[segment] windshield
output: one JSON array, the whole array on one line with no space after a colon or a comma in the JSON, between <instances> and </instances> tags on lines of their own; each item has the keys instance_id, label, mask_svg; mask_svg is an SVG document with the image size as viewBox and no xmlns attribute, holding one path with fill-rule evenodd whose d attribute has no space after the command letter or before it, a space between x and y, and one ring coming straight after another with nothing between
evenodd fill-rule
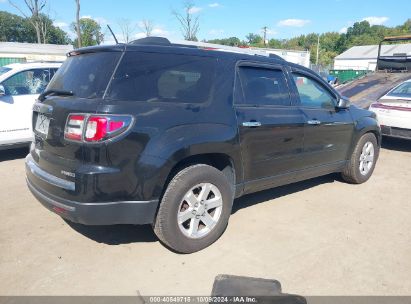
<instances>
[{"instance_id":1,"label":"windshield","mask_svg":"<svg viewBox=\"0 0 411 304\"><path fill-rule=\"evenodd\" d=\"M411 81L410 81L403 83L396 88L394 89L386 95L389 96L396 97L411 98Z\"/></svg>"},{"instance_id":2,"label":"windshield","mask_svg":"<svg viewBox=\"0 0 411 304\"><path fill-rule=\"evenodd\" d=\"M100 52L98 53L93 53L85 54L69 57L59 69L51 81L46 90L51 90L72 91L75 96L81 98L102 98L117 63L121 55L121 52Z\"/></svg>"},{"instance_id":3,"label":"windshield","mask_svg":"<svg viewBox=\"0 0 411 304\"><path fill-rule=\"evenodd\" d=\"M6 73L12 69L10 68L4 67L0 67L0 76Z\"/></svg>"}]
</instances>

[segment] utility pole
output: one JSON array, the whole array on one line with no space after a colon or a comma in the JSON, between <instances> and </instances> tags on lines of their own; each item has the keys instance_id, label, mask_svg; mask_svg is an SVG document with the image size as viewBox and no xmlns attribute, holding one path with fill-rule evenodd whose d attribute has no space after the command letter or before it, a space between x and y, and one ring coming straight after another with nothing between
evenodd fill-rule
<instances>
[{"instance_id":1,"label":"utility pole","mask_svg":"<svg viewBox=\"0 0 411 304\"><path fill-rule=\"evenodd\" d=\"M317 48L316 57L316 65L318 66L319 59L319 55L320 39L320 34L318 34Z\"/></svg>"},{"instance_id":2,"label":"utility pole","mask_svg":"<svg viewBox=\"0 0 411 304\"><path fill-rule=\"evenodd\" d=\"M266 26L265 25L262 29L263 33L263 40L264 46L266 46L267 36L268 27Z\"/></svg>"}]
</instances>

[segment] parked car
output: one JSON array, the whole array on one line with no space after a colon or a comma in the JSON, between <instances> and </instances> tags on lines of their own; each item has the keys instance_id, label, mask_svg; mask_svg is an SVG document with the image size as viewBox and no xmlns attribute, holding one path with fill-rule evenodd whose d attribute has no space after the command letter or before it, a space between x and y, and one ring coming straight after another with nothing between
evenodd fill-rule
<instances>
[{"instance_id":1,"label":"parked car","mask_svg":"<svg viewBox=\"0 0 411 304\"><path fill-rule=\"evenodd\" d=\"M391 90L376 102L371 104L369 109L377 114L377 118L381 126L382 135L392 137L411 139L411 79L402 83Z\"/></svg>"},{"instance_id":2,"label":"parked car","mask_svg":"<svg viewBox=\"0 0 411 304\"><path fill-rule=\"evenodd\" d=\"M0 67L0 150L22 146L28 146L33 139L32 122L32 108L38 95L43 91L61 64L61 63L34 62L32 63L16 63Z\"/></svg>"},{"instance_id":3,"label":"parked car","mask_svg":"<svg viewBox=\"0 0 411 304\"><path fill-rule=\"evenodd\" d=\"M378 158L380 143L380 129L374 113L351 105L320 77L309 69L285 61L279 57L268 57L176 45L162 39L148 38L124 44L86 48L73 51L54 77L35 105L33 115L35 140L26 159L27 185L34 195L45 207L71 221L91 225L124 224L152 224L159 239L175 251L189 253L205 248L217 240L226 228L234 199L246 194L335 172L341 172L344 179L351 183L362 183L370 178Z\"/></svg>"}]
</instances>

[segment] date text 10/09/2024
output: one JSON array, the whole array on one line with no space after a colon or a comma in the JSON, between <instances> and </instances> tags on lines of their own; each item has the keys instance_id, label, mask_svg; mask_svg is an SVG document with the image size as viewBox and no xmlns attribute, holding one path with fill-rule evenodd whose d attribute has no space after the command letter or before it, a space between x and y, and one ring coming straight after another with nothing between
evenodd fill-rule
<instances>
[{"instance_id":1,"label":"date text 10/09/2024","mask_svg":"<svg viewBox=\"0 0 411 304\"><path fill-rule=\"evenodd\" d=\"M256 303L259 301L255 297L241 296L229 296L231 297L225 296L156 296L152 297L148 297L149 303Z\"/></svg>"}]
</instances>

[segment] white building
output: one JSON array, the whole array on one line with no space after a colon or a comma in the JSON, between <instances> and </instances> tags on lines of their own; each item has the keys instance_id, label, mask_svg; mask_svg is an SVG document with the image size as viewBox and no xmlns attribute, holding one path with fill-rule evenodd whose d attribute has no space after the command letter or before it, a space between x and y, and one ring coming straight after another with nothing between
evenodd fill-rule
<instances>
[{"instance_id":1,"label":"white building","mask_svg":"<svg viewBox=\"0 0 411 304\"><path fill-rule=\"evenodd\" d=\"M308 68L310 67L310 52L308 51L288 50L282 49L262 48L258 48L258 50L265 52L269 54L273 54L277 55L281 57L287 61L290 62L304 66Z\"/></svg>"},{"instance_id":2,"label":"white building","mask_svg":"<svg viewBox=\"0 0 411 304\"><path fill-rule=\"evenodd\" d=\"M70 45L38 44L29 43L7 42L0 42L0 66L15 62L45 61L64 61L66 58L66 53L70 52L74 47Z\"/></svg>"},{"instance_id":3,"label":"white building","mask_svg":"<svg viewBox=\"0 0 411 304\"><path fill-rule=\"evenodd\" d=\"M339 55L335 57L334 62L334 70L344 70L348 69L357 70L369 70L374 71L376 68L378 52L378 45L369 45L365 46L355 46L351 48ZM398 54L407 54L407 56L411 56L411 44L393 44L391 45L382 45L381 56L392 56Z\"/></svg>"}]
</instances>

